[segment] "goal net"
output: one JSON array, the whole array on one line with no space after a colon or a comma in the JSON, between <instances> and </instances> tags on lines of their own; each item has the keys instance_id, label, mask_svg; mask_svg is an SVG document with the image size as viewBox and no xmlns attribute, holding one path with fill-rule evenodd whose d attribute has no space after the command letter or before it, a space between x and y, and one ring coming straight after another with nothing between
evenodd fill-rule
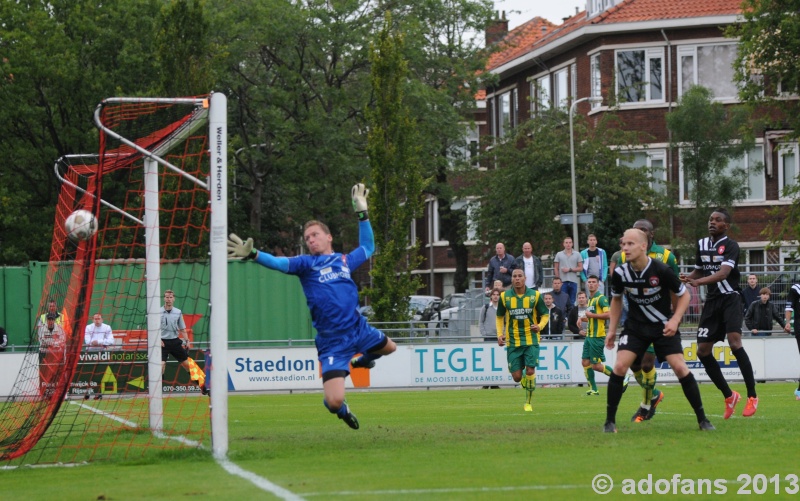
<instances>
[{"instance_id":1,"label":"goal net","mask_svg":"<svg viewBox=\"0 0 800 501\"><path fill-rule=\"evenodd\" d=\"M227 354L227 263L225 247L227 208L225 95L214 94L195 98L110 98L99 104L94 117L100 133L100 153L93 155L68 155L56 161L55 172L62 184L56 208L51 253L34 330L11 396L0 406L0 459L11 465L77 462L138 457L165 449L205 447L223 456L227 450L227 371L223 364ZM183 349L180 363L172 353L162 368L162 309L165 291L172 291L190 344ZM79 208L93 213L98 221L98 232L85 240L72 239L63 225L70 214ZM218 355L221 372L211 381L210 353ZM97 313L112 330L113 337L104 334L92 321ZM215 399L215 423L211 423L209 398Z\"/></svg>"}]
</instances>

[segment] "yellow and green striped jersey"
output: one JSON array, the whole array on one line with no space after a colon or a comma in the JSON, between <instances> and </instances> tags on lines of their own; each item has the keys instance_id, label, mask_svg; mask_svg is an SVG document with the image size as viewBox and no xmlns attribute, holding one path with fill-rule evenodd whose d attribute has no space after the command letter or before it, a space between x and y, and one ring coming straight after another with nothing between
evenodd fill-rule
<instances>
[{"instance_id":1,"label":"yellow and green striped jersey","mask_svg":"<svg viewBox=\"0 0 800 501\"><path fill-rule=\"evenodd\" d=\"M588 302L587 311L596 314L602 314L609 311L609 303L607 298L601 292L597 291ZM594 318L588 318L588 322L587 337L605 337L606 333L605 328L606 324L606 320Z\"/></svg>"},{"instance_id":2,"label":"yellow and green striped jersey","mask_svg":"<svg viewBox=\"0 0 800 501\"><path fill-rule=\"evenodd\" d=\"M539 325L540 330L547 324L549 317L549 312L539 292L527 287L525 291L521 296L516 294L513 288L503 292L499 301L497 311L497 317L504 317L506 329L506 344L511 347L538 345L540 340L539 332L533 332L531 328L533 324Z\"/></svg>"}]
</instances>

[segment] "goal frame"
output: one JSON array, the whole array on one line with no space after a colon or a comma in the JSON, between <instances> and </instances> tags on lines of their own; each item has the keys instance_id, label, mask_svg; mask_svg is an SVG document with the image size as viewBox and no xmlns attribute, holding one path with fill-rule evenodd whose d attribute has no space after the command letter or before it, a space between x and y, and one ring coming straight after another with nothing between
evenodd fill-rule
<instances>
[{"instance_id":1,"label":"goal frame","mask_svg":"<svg viewBox=\"0 0 800 501\"><path fill-rule=\"evenodd\" d=\"M210 404L212 452L216 458L225 458L228 450L228 393L227 370L228 328L227 207L228 176L227 155L227 96L214 92L207 98L150 98L116 97L105 99L97 107L94 114L95 125L105 134L138 151L144 156L145 211L144 215L146 270L146 302L147 308L148 360L149 423L152 433L160 435L163 427L163 404L161 366L160 314L161 302L160 278L159 203L158 166L162 166L175 172L208 191L211 209L209 242L210 270L210 306L209 328L211 364L205 365L210 372ZM197 107L196 117L191 120L168 141L153 151L147 150L105 126L100 118L105 104L144 103L183 104ZM203 125L204 120L208 128L209 177L205 182L183 171L162 158L178 142L186 138Z\"/></svg>"}]
</instances>

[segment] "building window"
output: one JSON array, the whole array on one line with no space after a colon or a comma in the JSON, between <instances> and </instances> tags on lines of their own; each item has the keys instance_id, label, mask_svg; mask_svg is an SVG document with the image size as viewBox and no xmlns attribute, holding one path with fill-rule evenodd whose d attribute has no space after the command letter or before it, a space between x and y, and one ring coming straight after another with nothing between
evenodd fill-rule
<instances>
[{"instance_id":1,"label":"building window","mask_svg":"<svg viewBox=\"0 0 800 501\"><path fill-rule=\"evenodd\" d=\"M431 197L426 201L426 212L427 226L426 224L427 235L425 235L425 239L430 246L431 242L435 244L441 241L440 238L439 222L438 199Z\"/></svg>"},{"instance_id":2,"label":"building window","mask_svg":"<svg viewBox=\"0 0 800 501\"><path fill-rule=\"evenodd\" d=\"M738 46L734 43L723 44L690 46L682 46L678 48L679 68L678 82L679 86L678 92L680 97L693 85L700 85L711 90L715 99L737 99L738 89L734 76L734 65Z\"/></svg>"},{"instance_id":3,"label":"building window","mask_svg":"<svg viewBox=\"0 0 800 501\"><path fill-rule=\"evenodd\" d=\"M661 194L666 194L666 171L665 167L666 153L665 149L654 149L656 150L638 151L622 155L618 161L620 165L624 165L633 168L646 168L651 179L650 185L653 190Z\"/></svg>"},{"instance_id":4,"label":"building window","mask_svg":"<svg viewBox=\"0 0 800 501\"><path fill-rule=\"evenodd\" d=\"M534 83L535 89L532 89L531 96L536 96L534 113L540 113L549 109L550 109L550 98L551 94L550 85L550 76L546 74L546 76L536 79Z\"/></svg>"},{"instance_id":5,"label":"building window","mask_svg":"<svg viewBox=\"0 0 800 501\"><path fill-rule=\"evenodd\" d=\"M553 103L554 107L567 110L566 109L569 103L569 91L568 68L561 69L553 74Z\"/></svg>"},{"instance_id":6,"label":"building window","mask_svg":"<svg viewBox=\"0 0 800 501\"><path fill-rule=\"evenodd\" d=\"M570 65L570 95L573 99L577 97L577 64L574 63Z\"/></svg>"},{"instance_id":7,"label":"building window","mask_svg":"<svg viewBox=\"0 0 800 501\"><path fill-rule=\"evenodd\" d=\"M663 102L663 47L644 50L616 50L617 86L617 95L621 104L651 101L658 102Z\"/></svg>"},{"instance_id":8,"label":"building window","mask_svg":"<svg viewBox=\"0 0 800 501\"><path fill-rule=\"evenodd\" d=\"M600 54L594 54L590 60L590 75L591 97L602 97L601 92L601 83L600 60ZM597 108L602 104L598 102L596 103L591 103L592 110ZM573 94L577 96L577 93Z\"/></svg>"},{"instance_id":9,"label":"building window","mask_svg":"<svg viewBox=\"0 0 800 501\"><path fill-rule=\"evenodd\" d=\"M511 129L517 125L516 122L517 109L516 88L499 95L495 98L497 112L496 121L497 119L496 137L504 137Z\"/></svg>"},{"instance_id":10,"label":"building window","mask_svg":"<svg viewBox=\"0 0 800 501\"><path fill-rule=\"evenodd\" d=\"M480 202L476 200L468 200L466 206L466 242L473 242L477 241L477 229L478 229L476 217Z\"/></svg>"},{"instance_id":11,"label":"building window","mask_svg":"<svg viewBox=\"0 0 800 501\"><path fill-rule=\"evenodd\" d=\"M726 171L730 172L734 169L744 169L746 172L746 181L749 189L749 193L744 199L744 201L765 201L766 183L763 162L763 145L757 145L742 157L729 161ZM682 204L686 204L691 203L691 193L694 188L694 182L687 177L681 164L680 173L680 200Z\"/></svg>"},{"instance_id":12,"label":"building window","mask_svg":"<svg viewBox=\"0 0 800 501\"><path fill-rule=\"evenodd\" d=\"M785 190L789 188L793 188L797 186L798 182L798 176L800 173L800 167L798 164L798 143L783 145L778 149L779 175L779 190L780 198L784 200L793 199L794 197L785 195Z\"/></svg>"},{"instance_id":13,"label":"building window","mask_svg":"<svg viewBox=\"0 0 800 501\"><path fill-rule=\"evenodd\" d=\"M741 158L729 161L727 169L732 172L735 169L744 169L747 173L747 180L749 191L749 195L744 199L747 201L761 201L765 200L765 180L763 160L763 146L757 145L754 149L748 152Z\"/></svg>"},{"instance_id":14,"label":"building window","mask_svg":"<svg viewBox=\"0 0 800 501\"><path fill-rule=\"evenodd\" d=\"M474 167L480 167L479 162L479 124L469 125L471 124L464 124L465 130L464 143L453 148L453 160L461 162L467 162Z\"/></svg>"}]
</instances>

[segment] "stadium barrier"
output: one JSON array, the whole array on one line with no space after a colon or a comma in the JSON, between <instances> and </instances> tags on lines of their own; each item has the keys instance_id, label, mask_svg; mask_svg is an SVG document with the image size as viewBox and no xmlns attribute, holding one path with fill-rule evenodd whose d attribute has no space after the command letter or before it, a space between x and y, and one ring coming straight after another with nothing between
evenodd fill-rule
<instances>
[{"instance_id":1,"label":"stadium barrier","mask_svg":"<svg viewBox=\"0 0 800 501\"><path fill-rule=\"evenodd\" d=\"M515 384L507 371L505 348L486 342L423 343L401 344L395 353L380 360L374 370L354 369L346 384L352 388L409 388L460 387ZM233 348L228 353L228 383L230 391L267 391L320 390L321 382L316 350L312 347L275 348ZM757 381L794 380L798 377L798 352L795 339L790 336L774 336L766 338L744 338L743 343L749 355ZM586 384L581 363L582 341L567 341L542 342L537 379L538 385L559 384ZM23 353L0 354L0 396L5 397L10 394L14 379L24 360ZM742 381L738 365L728 344L716 344L713 351L728 381ZM699 381L710 381L697 357L697 345L695 340L683 340L684 354L688 365ZM673 383L678 381L666 363L659 361L657 367L659 383ZM104 374L104 366L114 362L110 360L87 360L81 363L96 363L99 367L86 373ZM87 383L75 381L73 394L78 395ZM607 363L613 365L616 352L606 351ZM596 374L597 381L604 384L608 379L601 374Z\"/></svg>"}]
</instances>

